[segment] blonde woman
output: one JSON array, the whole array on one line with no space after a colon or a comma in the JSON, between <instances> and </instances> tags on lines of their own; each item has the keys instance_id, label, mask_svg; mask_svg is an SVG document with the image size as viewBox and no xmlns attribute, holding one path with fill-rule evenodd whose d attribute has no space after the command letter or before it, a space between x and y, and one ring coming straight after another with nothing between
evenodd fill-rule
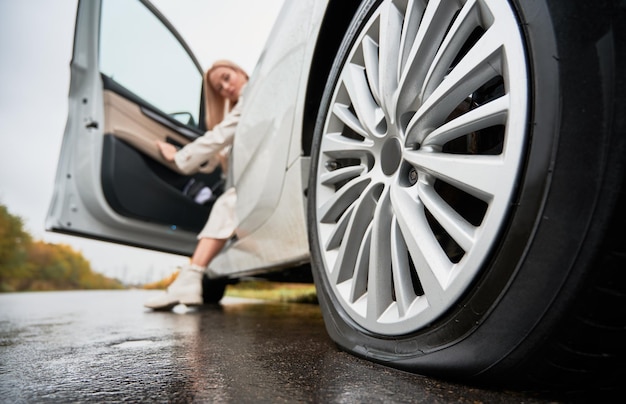
<instances>
[{"instance_id":1,"label":"blonde woman","mask_svg":"<svg viewBox=\"0 0 626 404\"><path fill-rule=\"evenodd\" d=\"M205 73L204 82L206 101L206 124L208 131L193 142L178 150L171 144L159 141L157 145L163 158L169 162L174 162L180 171L186 174L198 172L210 172L225 161L226 152L232 145L236 128L241 116L242 91L248 81L248 74L233 62L222 60L214 63ZM182 268L176 279L168 288L166 292L146 302L143 306L156 310L169 310L178 304L199 305L203 303L202 292L202 278L204 271L234 233L237 223L235 212L236 194L235 189L230 187L216 200L206 225L198 235L198 243L191 258L190 263Z\"/></svg>"}]
</instances>

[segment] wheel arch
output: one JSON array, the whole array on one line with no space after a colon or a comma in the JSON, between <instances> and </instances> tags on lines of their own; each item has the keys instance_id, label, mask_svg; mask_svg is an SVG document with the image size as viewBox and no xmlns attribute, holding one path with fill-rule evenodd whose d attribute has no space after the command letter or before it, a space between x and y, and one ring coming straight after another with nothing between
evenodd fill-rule
<instances>
[{"instance_id":1,"label":"wheel arch","mask_svg":"<svg viewBox=\"0 0 626 404\"><path fill-rule=\"evenodd\" d=\"M360 0L345 1L339 0L329 0L317 39L307 82L302 128L302 137L301 141L303 156L310 156L314 129L320 103L324 90L324 84L329 74L337 52L343 39L344 35L361 3Z\"/></svg>"}]
</instances>

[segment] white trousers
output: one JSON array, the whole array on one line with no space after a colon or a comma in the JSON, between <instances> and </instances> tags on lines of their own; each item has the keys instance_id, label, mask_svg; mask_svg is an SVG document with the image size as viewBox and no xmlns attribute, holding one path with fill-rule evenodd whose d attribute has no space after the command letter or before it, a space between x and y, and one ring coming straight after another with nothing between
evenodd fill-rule
<instances>
[{"instance_id":1,"label":"white trousers","mask_svg":"<svg viewBox=\"0 0 626 404\"><path fill-rule=\"evenodd\" d=\"M204 238L227 239L231 237L235 232L238 223L235 210L237 198L235 187L231 187L224 192L215 202L213 206L206 225L198 235L198 239Z\"/></svg>"}]
</instances>

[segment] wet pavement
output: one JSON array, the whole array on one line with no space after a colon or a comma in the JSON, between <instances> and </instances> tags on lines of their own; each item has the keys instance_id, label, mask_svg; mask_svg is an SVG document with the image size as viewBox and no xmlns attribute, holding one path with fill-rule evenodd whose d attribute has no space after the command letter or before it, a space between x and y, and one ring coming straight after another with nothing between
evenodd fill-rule
<instances>
[{"instance_id":1,"label":"wet pavement","mask_svg":"<svg viewBox=\"0 0 626 404\"><path fill-rule=\"evenodd\" d=\"M319 307L314 305L266 303L240 299L225 298L221 305L193 310L180 306L173 312L152 312L142 308L142 302L154 293L145 291L80 291L0 294L0 402L12 403L53 402L197 402L274 403L278 402L363 403L512 403L539 403L547 400L518 393L483 390L444 382L392 369L365 361L338 350L326 335Z\"/></svg>"}]
</instances>

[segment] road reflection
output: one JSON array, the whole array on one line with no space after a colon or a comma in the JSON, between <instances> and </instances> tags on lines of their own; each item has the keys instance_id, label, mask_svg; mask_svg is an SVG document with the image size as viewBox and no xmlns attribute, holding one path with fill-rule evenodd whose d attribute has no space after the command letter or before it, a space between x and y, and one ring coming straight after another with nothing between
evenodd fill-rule
<instances>
[{"instance_id":1,"label":"road reflection","mask_svg":"<svg viewBox=\"0 0 626 404\"><path fill-rule=\"evenodd\" d=\"M314 305L262 303L248 300L226 299L219 305L190 310L180 306L173 312L153 312L143 309L142 303L151 293L143 291L117 291L113 292L61 292L0 295L0 394L5 402L119 402L339 402L343 403L382 402L455 402L459 403L523 401L527 403L544 402L536 398L512 393L481 390L443 382L381 366L339 351L326 335L319 307Z\"/></svg>"}]
</instances>

